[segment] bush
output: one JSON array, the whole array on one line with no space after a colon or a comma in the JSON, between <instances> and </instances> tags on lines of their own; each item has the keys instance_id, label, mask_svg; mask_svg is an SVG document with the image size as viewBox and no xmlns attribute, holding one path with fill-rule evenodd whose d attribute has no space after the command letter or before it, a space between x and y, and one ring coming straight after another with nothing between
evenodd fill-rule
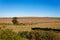
<instances>
[{"instance_id":1,"label":"bush","mask_svg":"<svg viewBox=\"0 0 60 40\"><path fill-rule=\"evenodd\" d=\"M54 33L56 32L51 31L47 31L37 30L39 31L34 31L34 34L32 30L32 32L22 31L24 32L20 32L17 34L24 38L26 38L30 40L34 40L32 39L39 40L56 40ZM57 40L58 40L58 39L57 38Z\"/></svg>"},{"instance_id":2,"label":"bush","mask_svg":"<svg viewBox=\"0 0 60 40\"><path fill-rule=\"evenodd\" d=\"M5 30L0 30L0 39L3 40L28 40L25 38L23 38L16 33L11 30L7 29Z\"/></svg>"},{"instance_id":3,"label":"bush","mask_svg":"<svg viewBox=\"0 0 60 40\"><path fill-rule=\"evenodd\" d=\"M17 17L13 17L12 23L16 25L18 25Z\"/></svg>"},{"instance_id":4,"label":"bush","mask_svg":"<svg viewBox=\"0 0 60 40\"><path fill-rule=\"evenodd\" d=\"M20 32L17 34L24 38L26 38L30 40L32 39L32 37L31 32L25 31L21 32Z\"/></svg>"},{"instance_id":5,"label":"bush","mask_svg":"<svg viewBox=\"0 0 60 40\"><path fill-rule=\"evenodd\" d=\"M47 31L37 30L39 31L35 31L33 35L34 35L33 39L38 40L58 40L56 37L55 39L56 35L54 33L56 32L52 31ZM60 39L59 38L59 40L60 40Z\"/></svg>"}]
</instances>

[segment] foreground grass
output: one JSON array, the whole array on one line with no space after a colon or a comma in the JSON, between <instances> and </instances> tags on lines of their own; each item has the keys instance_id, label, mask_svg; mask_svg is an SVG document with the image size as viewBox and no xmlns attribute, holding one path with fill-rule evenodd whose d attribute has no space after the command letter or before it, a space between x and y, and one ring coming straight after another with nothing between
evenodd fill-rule
<instances>
[{"instance_id":1,"label":"foreground grass","mask_svg":"<svg viewBox=\"0 0 60 40\"><path fill-rule=\"evenodd\" d=\"M37 40L60 40L60 32L55 32L51 30L52 31L48 31L38 30L34 30L30 32L26 31L18 32L19 33L13 32L13 31L9 29L5 29L5 30L0 29L0 40L34 40L32 39Z\"/></svg>"},{"instance_id":2,"label":"foreground grass","mask_svg":"<svg viewBox=\"0 0 60 40\"><path fill-rule=\"evenodd\" d=\"M45 27L58 28L60 29L60 23L37 23L35 24L22 24L18 25L8 24L1 24L0 28L1 26L0 31L0 40L28 40L26 39L32 40L30 39L34 40L32 39L39 40L60 40L60 33L59 33L52 31L48 31L36 30L34 32L32 31L31 30L32 27L40 27L44 28ZM27 31L31 31L32 32L26 32ZM22 32L23 30L24 32ZM33 37L34 35L34 39ZM10 30L11 29L13 30ZM17 32L19 33L16 33Z\"/></svg>"},{"instance_id":3,"label":"foreground grass","mask_svg":"<svg viewBox=\"0 0 60 40\"><path fill-rule=\"evenodd\" d=\"M27 40L27 39L22 37L19 35L17 34L19 33L16 33L9 29L3 30L0 29L0 40Z\"/></svg>"},{"instance_id":4,"label":"foreground grass","mask_svg":"<svg viewBox=\"0 0 60 40\"><path fill-rule=\"evenodd\" d=\"M39 30L35 30L33 31L32 32L33 38L31 39L40 40L60 40L60 33L59 32L55 32L51 30L52 31L47 31Z\"/></svg>"}]
</instances>

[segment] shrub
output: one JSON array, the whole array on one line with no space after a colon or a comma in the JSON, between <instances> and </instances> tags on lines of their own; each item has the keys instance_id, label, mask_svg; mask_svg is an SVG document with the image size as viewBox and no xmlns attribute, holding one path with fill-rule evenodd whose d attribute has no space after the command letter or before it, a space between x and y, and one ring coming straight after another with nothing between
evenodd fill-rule
<instances>
[{"instance_id":1,"label":"shrub","mask_svg":"<svg viewBox=\"0 0 60 40\"><path fill-rule=\"evenodd\" d=\"M31 32L25 31L21 32L20 32L17 34L24 38L26 38L30 40L31 40L32 37Z\"/></svg>"},{"instance_id":2,"label":"shrub","mask_svg":"<svg viewBox=\"0 0 60 40\"><path fill-rule=\"evenodd\" d=\"M3 40L28 40L25 38L23 38L16 33L11 30L7 29L5 30L0 30L0 39Z\"/></svg>"},{"instance_id":3,"label":"shrub","mask_svg":"<svg viewBox=\"0 0 60 40\"><path fill-rule=\"evenodd\" d=\"M13 17L12 23L16 25L18 25L17 17Z\"/></svg>"},{"instance_id":4,"label":"shrub","mask_svg":"<svg viewBox=\"0 0 60 40\"><path fill-rule=\"evenodd\" d=\"M56 35L53 34L56 32L52 31L47 31L37 30L39 31L35 31L33 35L36 37L33 37L33 39L38 40L58 40L56 37L55 39ZM59 40L60 40L60 39L59 39Z\"/></svg>"}]
</instances>

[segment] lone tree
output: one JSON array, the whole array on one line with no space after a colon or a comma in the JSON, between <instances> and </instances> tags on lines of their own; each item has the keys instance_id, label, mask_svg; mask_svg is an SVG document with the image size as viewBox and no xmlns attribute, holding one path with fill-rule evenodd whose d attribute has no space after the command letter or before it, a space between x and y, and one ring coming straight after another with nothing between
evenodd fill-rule
<instances>
[{"instance_id":1,"label":"lone tree","mask_svg":"<svg viewBox=\"0 0 60 40\"><path fill-rule=\"evenodd\" d=\"M16 25L18 25L17 17L13 17L12 23Z\"/></svg>"}]
</instances>

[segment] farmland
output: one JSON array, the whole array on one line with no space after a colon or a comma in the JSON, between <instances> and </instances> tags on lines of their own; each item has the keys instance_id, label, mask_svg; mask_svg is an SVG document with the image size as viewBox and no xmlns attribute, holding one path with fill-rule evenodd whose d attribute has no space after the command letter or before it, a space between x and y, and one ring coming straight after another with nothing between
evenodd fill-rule
<instances>
[{"instance_id":1,"label":"farmland","mask_svg":"<svg viewBox=\"0 0 60 40\"><path fill-rule=\"evenodd\" d=\"M20 17L22 18L17 18L17 19L19 23L19 25L13 25L12 22L12 18L0 18L0 27L5 26L6 26L5 29L9 28L7 29L13 29L15 31L26 31L24 30L29 31L31 31L31 28L36 27L45 28L49 28L60 29L60 18L46 18L42 17L44 18L38 17ZM23 30L23 28L24 28L24 29Z\"/></svg>"},{"instance_id":2,"label":"farmland","mask_svg":"<svg viewBox=\"0 0 60 40\"><path fill-rule=\"evenodd\" d=\"M17 20L19 23L19 25L14 25L12 22L12 18L0 18L0 28L3 30L10 29L14 31L12 32L18 32L16 33L26 31L31 32L32 30L32 28L47 28L56 29L60 29L60 18L54 18L42 17L18 17ZM59 37L60 39L60 33L53 32L54 36L55 36L56 40L59 39L60 40ZM45 32L43 31L42 31L43 33ZM36 31L35 30L35 32L36 32ZM55 39L54 38L54 40L55 40Z\"/></svg>"}]
</instances>

